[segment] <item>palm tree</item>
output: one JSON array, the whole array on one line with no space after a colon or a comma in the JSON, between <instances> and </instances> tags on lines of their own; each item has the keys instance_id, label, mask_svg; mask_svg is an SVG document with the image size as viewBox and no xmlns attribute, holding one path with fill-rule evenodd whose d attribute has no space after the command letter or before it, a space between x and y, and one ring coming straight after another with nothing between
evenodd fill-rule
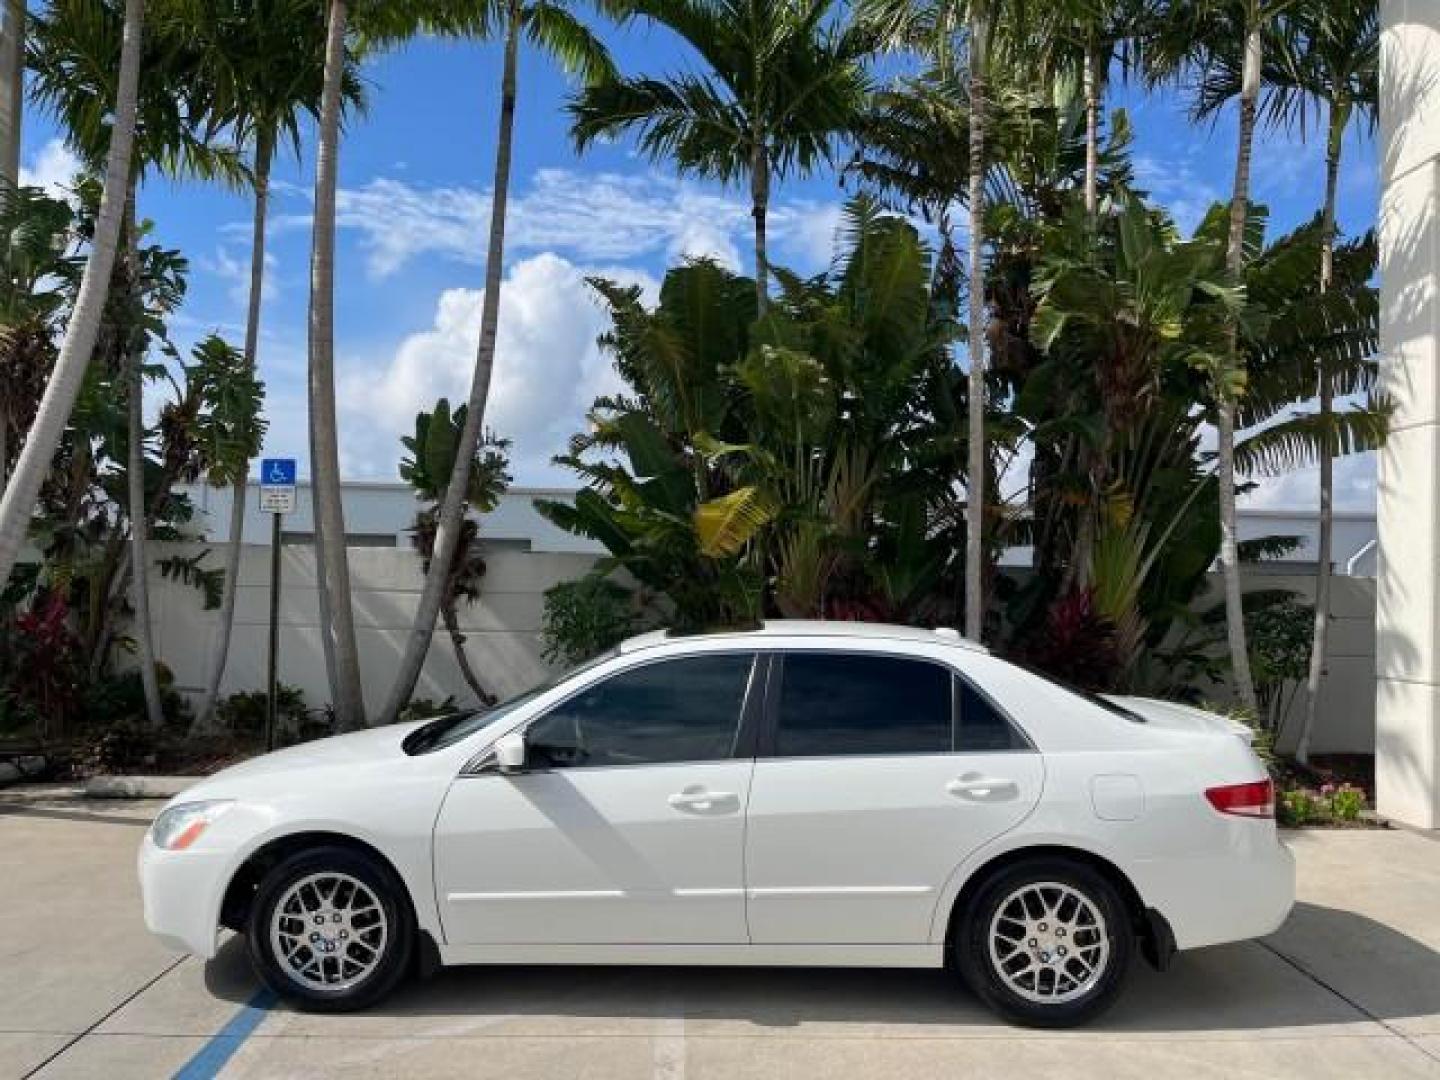
<instances>
[{"instance_id":1,"label":"palm tree","mask_svg":"<svg viewBox=\"0 0 1440 1080\"><path fill-rule=\"evenodd\" d=\"M418 511L413 528L415 546L425 561L427 572L434 550L438 517L446 486L453 472L453 456L459 445L466 419L464 406L452 413L447 399L441 398L433 410L417 413L414 435L401 439L410 456L401 461L398 473L428 505ZM496 700L480 680L469 660L457 611L459 602L472 603L479 599L487 565L478 547L478 524L467 517L462 521L460 538L448 575L441 613L460 672L481 706L489 706ZM470 472L466 506L487 513L493 511L511 478L507 472L509 441L485 438Z\"/></svg>"},{"instance_id":2,"label":"palm tree","mask_svg":"<svg viewBox=\"0 0 1440 1080\"><path fill-rule=\"evenodd\" d=\"M491 0L478 4L463 2L435 14L424 22L433 30L453 36L503 37L500 107L480 333L463 429L437 520L434 548L417 610L415 622L382 715L383 722L392 722L409 700L419 676L447 590L447 583L460 541L470 479L480 441L494 360L504 255L505 225L518 88L518 58L521 37L588 81L615 77L609 56L600 40L557 0Z\"/></svg>"},{"instance_id":3,"label":"palm tree","mask_svg":"<svg viewBox=\"0 0 1440 1080\"><path fill-rule=\"evenodd\" d=\"M1226 250L1227 266L1234 281L1242 279L1245 265L1253 144L1265 66L1265 39L1272 26L1294 0L1202 0L1192 3L1171 5L1169 18L1159 27L1149 45L1148 76L1154 82L1189 76L1194 93L1193 110L1197 117L1211 115L1233 97L1238 100L1237 140ZM1236 529L1235 438L1237 399L1243 391L1244 375L1238 320L1231 326L1229 363L1216 372L1213 388L1217 435L1217 469L1221 534L1220 561L1224 586L1227 638L1235 692L1240 704L1252 715L1259 715L1246 638Z\"/></svg>"},{"instance_id":4,"label":"palm tree","mask_svg":"<svg viewBox=\"0 0 1440 1080\"><path fill-rule=\"evenodd\" d=\"M1378 13L1374 3L1337 3L1333 0L1312 0L1280 23L1275 70L1268 79L1273 89L1272 114L1306 124L1308 108L1324 106L1327 114L1325 183L1318 289L1328 293L1333 279L1336 230L1336 193L1345 132L1352 117L1358 113L1373 125L1378 95ZM1322 434L1318 455L1320 509L1314 630L1308 671L1306 708L1295 753L1298 760L1308 764L1310 744L1325 672L1333 555L1333 461L1337 442L1330 432L1334 416L1334 379L1324 363L1316 365Z\"/></svg>"},{"instance_id":5,"label":"palm tree","mask_svg":"<svg viewBox=\"0 0 1440 1080\"><path fill-rule=\"evenodd\" d=\"M262 303L270 171L277 151L287 145L299 156L301 115L319 116L323 81L323 25L316 0L215 0L197 9L196 30L218 85L215 109L238 142L250 145L250 169L254 194L244 360L252 379L256 373ZM234 621L249 466L247 461L223 474L232 496L218 639L195 723L199 730L210 724L227 662ZM363 106L363 92L352 59L341 75L342 108Z\"/></svg>"},{"instance_id":6,"label":"palm tree","mask_svg":"<svg viewBox=\"0 0 1440 1080\"><path fill-rule=\"evenodd\" d=\"M0 16L4 20L0 27L0 184L12 189L18 185L23 107L23 86L26 12L24 0L4 0Z\"/></svg>"},{"instance_id":7,"label":"palm tree","mask_svg":"<svg viewBox=\"0 0 1440 1080\"><path fill-rule=\"evenodd\" d=\"M1003 24L1012 43L1026 39L1021 5L1011 0L937 0L928 4L916 4L908 0L874 0L862 7L863 18L889 46L916 49L928 55L942 72L956 64L957 43L963 47L970 115L968 137L968 336L969 388L967 408L966 542L964 579L965 597L964 633L973 640L981 640L984 627L984 579L986 460L985 426L986 390L986 361L985 186L987 166L987 122L989 114L988 61L996 43L995 30Z\"/></svg>"},{"instance_id":8,"label":"palm tree","mask_svg":"<svg viewBox=\"0 0 1440 1080\"><path fill-rule=\"evenodd\" d=\"M131 549L128 567L142 680L151 722L158 727L162 720L149 609L146 533L151 515L145 487L145 435L142 402L145 354L151 341L140 291L139 239L142 230L136 211L136 193L144 173L151 168L237 182L244 174L234 154L215 145L213 80L192 38L184 7L176 6L152 21L150 36L142 47L133 133L134 145L125 186L121 229L124 240L121 282L126 292L128 459L127 474ZM88 162L96 162L105 154L110 135L108 104L117 94L107 60L128 27L113 4L85 0L53 3L45 18L37 20L32 37L35 96L62 119L70 142Z\"/></svg>"},{"instance_id":9,"label":"palm tree","mask_svg":"<svg viewBox=\"0 0 1440 1080\"><path fill-rule=\"evenodd\" d=\"M130 174L137 110L144 0L125 0L122 37L112 119L109 124L103 192L93 242L78 294L53 371L14 472L0 502L0 585L7 583L26 536L35 503L81 387L99 329L118 246Z\"/></svg>"},{"instance_id":10,"label":"palm tree","mask_svg":"<svg viewBox=\"0 0 1440 1080\"><path fill-rule=\"evenodd\" d=\"M641 149L652 159L672 160L679 170L728 183L748 182L753 220L757 300L763 317L768 293L767 217L772 184L789 175L804 175L831 158L836 136L848 130L863 107L867 83L862 64L873 44L869 35L857 29L827 25L831 0L625 0L626 13L672 29L698 52L708 70L665 77L615 77L590 86L570 104L573 137L581 150L601 138L637 131Z\"/></svg>"},{"instance_id":11,"label":"palm tree","mask_svg":"<svg viewBox=\"0 0 1440 1080\"><path fill-rule=\"evenodd\" d=\"M340 115L347 56L346 39L349 10L346 0L328 0L317 152L311 263L308 394L316 568L322 636L337 722L342 730L363 726L366 719L352 609L339 470L334 368L334 286L336 207Z\"/></svg>"}]
</instances>

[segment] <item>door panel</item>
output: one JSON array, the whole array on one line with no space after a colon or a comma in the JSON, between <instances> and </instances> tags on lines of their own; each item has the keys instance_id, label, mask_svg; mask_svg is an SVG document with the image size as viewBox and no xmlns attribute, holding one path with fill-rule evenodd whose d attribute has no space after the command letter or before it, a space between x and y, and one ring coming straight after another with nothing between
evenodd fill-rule
<instances>
[{"instance_id":1,"label":"door panel","mask_svg":"<svg viewBox=\"0 0 1440 1080\"><path fill-rule=\"evenodd\" d=\"M747 941L742 873L744 823L753 763L750 759L700 763L544 771L508 776L492 773L456 779L437 820L434 841L436 887L447 941L453 944L512 943L583 944L735 944Z\"/></svg>"},{"instance_id":2,"label":"door panel","mask_svg":"<svg viewBox=\"0 0 1440 1080\"><path fill-rule=\"evenodd\" d=\"M937 896L954 869L970 852L1022 821L1038 799L1043 781L1042 755L1026 752L771 759L756 763L748 813L746 851L747 910L751 939L755 944L915 944L927 941Z\"/></svg>"}]
</instances>

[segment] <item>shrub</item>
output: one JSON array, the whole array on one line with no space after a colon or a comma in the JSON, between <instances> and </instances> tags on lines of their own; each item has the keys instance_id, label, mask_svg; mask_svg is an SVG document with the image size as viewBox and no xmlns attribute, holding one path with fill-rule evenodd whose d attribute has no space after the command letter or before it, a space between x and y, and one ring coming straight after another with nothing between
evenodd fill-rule
<instances>
[{"instance_id":1,"label":"shrub","mask_svg":"<svg viewBox=\"0 0 1440 1080\"><path fill-rule=\"evenodd\" d=\"M547 590L544 596L544 614L542 636L544 659L553 663L574 664L585 660L617 644L636 631L638 621L631 595L626 589L601 574L592 573L578 580L563 582Z\"/></svg>"},{"instance_id":2,"label":"shrub","mask_svg":"<svg viewBox=\"0 0 1440 1080\"><path fill-rule=\"evenodd\" d=\"M142 681L138 670L133 670L101 679L89 685L84 691L83 718L86 727L92 731L131 721L148 728L148 719ZM157 665L162 713L166 731L184 732L192 719L192 711L186 699L173 686L173 676L167 668Z\"/></svg>"},{"instance_id":3,"label":"shrub","mask_svg":"<svg viewBox=\"0 0 1440 1080\"><path fill-rule=\"evenodd\" d=\"M1342 822L1355 822L1360 818L1366 807L1367 799L1363 790L1348 783L1343 783L1338 786L1326 785L1322 789L1322 795L1327 797L1332 815L1335 820Z\"/></svg>"},{"instance_id":4,"label":"shrub","mask_svg":"<svg viewBox=\"0 0 1440 1080\"><path fill-rule=\"evenodd\" d=\"M268 694L264 691L246 691L233 694L220 701L215 710L221 727L238 736L257 738L264 737L268 710ZM277 688L277 733L303 734L310 721L302 690L281 683Z\"/></svg>"},{"instance_id":5,"label":"shrub","mask_svg":"<svg viewBox=\"0 0 1440 1080\"><path fill-rule=\"evenodd\" d=\"M77 756L77 766L84 774L125 772L151 767L155 764L159 754L160 735L142 716L121 716L97 731L83 744Z\"/></svg>"},{"instance_id":6,"label":"shrub","mask_svg":"<svg viewBox=\"0 0 1440 1080\"><path fill-rule=\"evenodd\" d=\"M412 698L400 713L396 722L410 722L427 719L460 711L460 707L453 697L447 696L443 701L437 702L428 698Z\"/></svg>"},{"instance_id":7,"label":"shrub","mask_svg":"<svg viewBox=\"0 0 1440 1080\"><path fill-rule=\"evenodd\" d=\"M1277 814L1280 824L1295 827L1313 824L1323 820L1325 808L1319 798L1306 789L1297 788L1281 792L1277 804Z\"/></svg>"}]
</instances>

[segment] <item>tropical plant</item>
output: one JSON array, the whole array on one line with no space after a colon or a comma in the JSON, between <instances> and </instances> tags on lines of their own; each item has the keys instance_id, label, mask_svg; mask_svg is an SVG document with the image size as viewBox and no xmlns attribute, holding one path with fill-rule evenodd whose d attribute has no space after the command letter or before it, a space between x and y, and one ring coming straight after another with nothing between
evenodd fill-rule
<instances>
[{"instance_id":1,"label":"tropical plant","mask_svg":"<svg viewBox=\"0 0 1440 1080\"><path fill-rule=\"evenodd\" d=\"M580 663L616 645L637 631L644 624L631 593L605 574L590 573L576 580L560 582L545 591L542 633L542 656L548 663L566 665Z\"/></svg>"},{"instance_id":2,"label":"tropical plant","mask_svg":"<svg viewBox=\"0 0 1440 1080\"><path fill-rule=\"evenodd\" d=\"M958 379L947 354L956 334L953 292L936 291L931 257L912 226L861 197L848 204L842 244L831 272L806 281L778 270L783 289L758 321L752 283L704 259L669 272L654 311L643 308L638 290L597 282L615 326L606 339L629 390L597 402L591 414L593 433L576 437L562 462L590 481L571 504L536 504L561 527L596 538L611 552L600 572L623 568L631 580L664 599L670 620L687 627L751 622L765 615L902 619L934 617L949 608L934 595L952 569L944 533L956 516L951 481L958 462L958 440L943 432L953 424Z\"/></svg>"},{"instance_id":3,"label":"tropical plant","mask_svg":"<svg viewBox=\"0 0 1440 1080\"><path fill-rule=\"evenodd\" d=\"M453 460L453 468L435 522L434 553L419 600L414 623L382 714L382 722L393 722L414 691L437 620L445 606L450 569L463 542L465 496L470 490L470 475L482 446L482 428L493 370L504 257L505 228L518 91L519 50L522 38L588 83L615 76L610 57L600 40L559 0L488 0L480 4L462 2L444 7L423 24L445 35L503 39L499 118L480 331L470 389L463 411L465 419Z\"/></svg>"},{"instance_id":4,"label":"tropical plant","mask_svg":"<svg viewBox=\"0 0 1440 1080\"><path fill-rule=\"evenodd\" d=\"M804 175L832 159L836 137L850 129L863 106L867 83L863 65L875 43L867 29L837 21L831 0L627 0L620 6L626 16L671 29L698 54L704 70L663 77L609 77L592 84L569 104L575 142L582 150L600 139L635 132L642 152L653 160L668 160L682 172L748 186L754 227L755 287L759 313L767 306L771 274L768 252L767 221L772 185L790 175Z\"/></svg>"},{"instance_id":5,"label":"tropical plant","mask_svg":"<svg viewBox=\"0 0 1440 1080\"><path fill-rule=\"evenodd\" d=\"M448 569L441 611L460 672L481 705L492 705L496 699L472 669L465 647L466 638L460 628L457 607L461 603L471 604L479 600L486 564L478 545L479 525L469 512L484 514L494 511L511 478L508 472L508 441L487 435L475 452L462 505L466 513ZM462 445L467 418L464 404L452 413L448 400L441 398L433 409L416 415L414 435L401 439L408 454L400 463L399 473L425 504L417 513L413 529L415 547L422 557L427 574L436 555L436 533L447 487L455 473L454 460Z\"/></svg>"}]
</instances>

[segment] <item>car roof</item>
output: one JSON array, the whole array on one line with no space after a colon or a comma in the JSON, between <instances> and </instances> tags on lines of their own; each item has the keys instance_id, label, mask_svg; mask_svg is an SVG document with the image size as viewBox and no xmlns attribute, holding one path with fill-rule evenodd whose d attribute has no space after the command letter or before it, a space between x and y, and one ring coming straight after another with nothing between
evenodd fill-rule
<instances>
[{"instance_id":1,"label":"car roof","mask_svg":"<svg viewBox=\"0 0 1440 1080\"><path fill-rule=\"evenodd\" d=\"M940 644L980 652L989 652L983 645L961 636L958 631L948 627L926 628L893 624L821 620L765 620L757 627L693 634L677 634L670 630L656 630L627 639L618 648L623 655L669 643L724 640L748 641L787 637L822 637L834 639L838 642L849 640L879 640L933 645Z\"/></svg>"}]
</instances>

